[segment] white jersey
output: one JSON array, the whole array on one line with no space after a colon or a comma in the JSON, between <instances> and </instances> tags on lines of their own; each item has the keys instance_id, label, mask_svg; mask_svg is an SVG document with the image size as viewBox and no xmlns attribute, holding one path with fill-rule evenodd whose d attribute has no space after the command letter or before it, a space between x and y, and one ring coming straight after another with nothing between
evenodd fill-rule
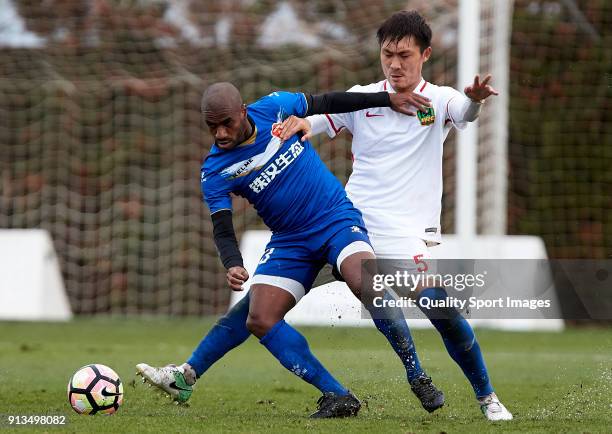
<instances>
[{"instance_id":1,"label":"white jersey","mask_svg":"<svg viewBox=\"0 0 612 434\"><path fill-rule=\"evenodd\" d=\"M332 138L344 127L352 133L353 171L346 186L348 196L363 215L366 227L373 237L392 237L398 239L409 237L417 237L431 244L441 242L440 220L442 192L442 163L443 143L452 127L465 128L467 122L457 122L451 115L469 99L453 88L437 86L422 80L414 91L431 99L432 107L428 114L411 117L394 111L390 108L375 108L342 114L322 115L309 117L314 133L326 130ZM348 91L369 93L385 91L394 92L386 80L365 86L356 85Z\"/></svg>"}]
</instances>

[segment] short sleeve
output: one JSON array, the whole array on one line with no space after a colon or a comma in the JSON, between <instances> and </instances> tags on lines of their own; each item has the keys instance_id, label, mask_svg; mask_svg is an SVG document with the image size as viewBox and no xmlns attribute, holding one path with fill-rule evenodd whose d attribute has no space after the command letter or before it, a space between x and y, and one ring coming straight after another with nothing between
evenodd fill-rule
<instances>
[{"instance_id":1,"label":"short sleeve","mask_svg":"<svg viewBox=\"0 0 612 434\"><path fill-rule=\"evenodd\" d=\"M303 93L295 93L278 91L267 95L269 99L281 108L281 111L283 115L283 120L292 115L299 117L303 117L306 115L308 108L306 97Z\"/></svg>"},{"instance_id":2,"label":"short sleeve","mask_svg":"<svg viewBox=\"0 0 612 434\"><path fill-rule=\"evenodd\" d=\"M316 122L324 122L326 127L327 134L333 138L345 128L347 128L351 133L353 130L353 120L354 112L350 112L348 113L332 114L318 115L320 119Z\"/></svg>"},{"instance_id":3,"label":"short sleeve","mask_svg":"<svg viewBox=\"0 0 612 434\"><path fill-rule=\"evenodd\" d=\"M203 198L209 209L211 214L224 209L231 210L232 208L232 202L230 194L231 190L229 183L218 174L216 172L201 170L201 187Z\"/></svg>"}]
</instances>

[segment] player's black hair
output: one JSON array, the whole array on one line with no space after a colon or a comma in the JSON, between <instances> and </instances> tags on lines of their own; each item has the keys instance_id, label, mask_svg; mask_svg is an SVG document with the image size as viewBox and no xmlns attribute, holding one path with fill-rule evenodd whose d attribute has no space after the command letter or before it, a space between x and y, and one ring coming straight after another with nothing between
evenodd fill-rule
<instances>
[{"instance_id":1,"label":"player's black hair","mask_svg":"<svg viewBox=\"0 0 612 434\"><path fill-rule=\"evenodd\" d=\"M425 18L416 11L404 11L396 12L383 22L377 32L377 37L380 47L385 42L397 42L406 37L413 37L416 43L420 48L421 53L431 45L432 33L431 29L425 20Z\"/></svg>"}]
</instances>

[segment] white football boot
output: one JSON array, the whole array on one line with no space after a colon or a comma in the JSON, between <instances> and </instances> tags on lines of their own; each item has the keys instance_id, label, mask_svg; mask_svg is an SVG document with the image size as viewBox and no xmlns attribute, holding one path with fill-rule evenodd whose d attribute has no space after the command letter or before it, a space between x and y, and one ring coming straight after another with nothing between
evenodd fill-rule
<instances>
[{"instance_id":1,"label":"white football boot","mask_svg":"<svg viewBox=\"0 0 612 434\"><path fill-rule=\"evenodd\" d=\"M193 389L191 384L186 381L184 369L182 366L170 365L163 367L153 367L144 363L136 364L137 374L142 376L142 381L158 388L171 396L173 400L179 403L184 403L190 398Z\"/></svg>"},{"instance_id":2,"label":"white football boot","mask_svg":"<svg viewBox=\"0 0 612 434\"><path fill-rule=\"evenodd\" d=\"M482 412L489 421L493 421L512 420L513 416L499 400L495 393L491 393L491 394L479 399L478 400Z\"/></svg>"}]
</instances>

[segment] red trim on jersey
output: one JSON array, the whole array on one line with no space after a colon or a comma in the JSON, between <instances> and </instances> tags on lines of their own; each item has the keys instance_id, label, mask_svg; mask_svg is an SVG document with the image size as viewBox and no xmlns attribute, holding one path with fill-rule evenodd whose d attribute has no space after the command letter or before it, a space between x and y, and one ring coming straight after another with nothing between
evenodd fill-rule
<instances>
[{"instance_id":1,"label":"red trim on jersey","mask_svg":"<svg viewBox=\"0 0 612 434\"><path fill-rule=\"evenodd\" d=\"M327 114L325 114L325 115L333 130L335 134L337 134L344 128L343 126L338 129L335 125L333 121L329 115Z\"/></svg>"},{"instance_id":2,"label":"red trim on jersey","mask_svg":"<svg viewBox=\"0 0 612 434\"><path fill-rule=\"evenodd\" d=\"M448 117L447 121L449 120L454 124L455 122L451 115L450 114L448 108L450 103L454 97L453 95L448 101L446 107L446 114ZM446 121L445 124L446 126Z\"/></svg>"},{"instance_id":3,"label":"red trim on jersey","mask_svg":"<svg viewBox=\"0 0 612 434\"><path fill-rule=\"evenodd\" d=\"M427 84L426 80L425 82L421 88L420 91L421 92L424 90Z\"/></svg>"},{"instance_id":4,"label":"red trim on jersey","mask_svg":"<svg viewBox=\"0 0 612 434\"><path fill-rule=\"evenodd\" d=\"M387 90L387 80L385 80L383 86L383 88L386 92Z\"/></svg>"}]
</instances>

